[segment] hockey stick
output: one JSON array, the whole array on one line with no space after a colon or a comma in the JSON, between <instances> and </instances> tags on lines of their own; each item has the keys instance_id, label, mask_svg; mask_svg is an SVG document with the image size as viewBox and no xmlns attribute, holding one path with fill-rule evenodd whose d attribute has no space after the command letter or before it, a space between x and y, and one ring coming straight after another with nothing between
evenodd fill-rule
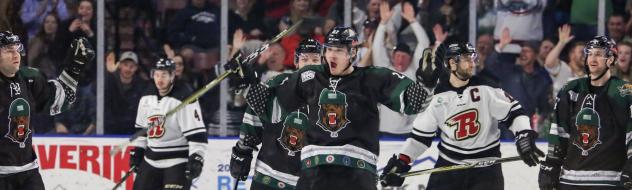
<instances>
[{"instance_id":1,"label":"hockey stick","mask_svg":"<svg viewBox=\"0 0 632 190\"><path fill-rule=\"evenodd\" d=\"M427 174L443 172L466 169L475 168L485 167L494 165L507 162L511 162L521 160L521 156L516 156L512 157L509 157L492 160L481 161L474 163L465 164L449 166L439 167L437 168L427 169L415 171L403 173L399 173L395 174L401 177L408 177Z\"/></svg>"},{"instance_id":2,"label":"hockey stick","mask_svg":"<svg viewBox=\"0 0 632 190\"><path fill-rule=\"evenodd\" d=\"M112 190L116 190L119 187L126 181L128 177L130 177L136 167L137 166L132 166L116 185L112 188Z\"/></svg>"},{"instance_id":3,"label":"hockey stick","mask_svg":"<svg viewBox=\"0 0 632 190\"><path fill-rule=\"evenodd\" d=\"M177 106L166 113L165 118L169 116L178 111L187 105L191 103L196 101L200 97L208 91L219 84L223 80L231 74L236 73L243 77L244 75L240 66L236 69L227 71L219 76L217 78L210 82L202 88L198 90L184 100ZM264 44L256 50L241 61L240 60L240 64L247 64L256 58L266 50L271 44L275 43L292 32L298 28L302 22L302 19L290 27L276 35L273 39ZM129 138L127 142L122 143L113 148L110 152L110 156L117 154L124 148L130 144L139 137L146 133L148 129L144 128L135 133Z\"/></svg>"}]
</instances>

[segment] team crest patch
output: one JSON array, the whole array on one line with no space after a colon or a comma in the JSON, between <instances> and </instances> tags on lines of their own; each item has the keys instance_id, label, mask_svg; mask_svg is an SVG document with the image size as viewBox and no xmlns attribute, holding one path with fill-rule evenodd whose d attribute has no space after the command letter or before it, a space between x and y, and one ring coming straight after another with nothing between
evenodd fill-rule
<instances>
[{"instance_id":1,"label":"team crest patch","mask_svg":"<svg viewBox=\"0 0 632 190\"><path fill-rule=\"evenodd\" d=\"M10 103L8 117L9 121L9 127L8 131L5 135L5 138L11 139L10 140L15 143L18 143L20 148L24 148L26 147L25 143L29 136L31 132L30 125L30 104L25 99L21 98L17 98Z\"/></svg>"},{"instance_id":2,"label":"team crest patch","mask_svg":"<svg viewBox=\"0 0 632 190\"><path fill-rule=\"evenodd\" d=\"M166 132L164 127L165 119L164 115L152 115L147 118L148 125L147 137L150 138L159 138L163 136L164 136L165 132Z\"/></svg>"},{"instance_id":3,"label":"team crest patch","mask_svg":"<svg viewBox=\"0 0 632 190\"><path fill-rule=\"evenodd\" d=\"M285 119L283 123L283 128L280 136L277 140L283 148L287 150L289 156L294 156L296 152L300 152L305 144L305 131L310 124L307 115L303 113L299 112L291 112Z\"/></svg>"},{"instance_id":4,"label":"team crest patch","mask_svg":"<svg viewBox=\"0 0 632 190\"><path fill-rule=\"evenodd\" d=\"M310 80L314 78L315 76L315 72L313 71L306 71L302 73L301 72L301 76L302 82L305 82Z\"/></svg>"},{"instance_id":5,"label":"team crest patch","mask_svg":"<svg viewBox=\"0 0 632 190\"><path fill-rule=\"evenodd\" d=\"M579 134L573 138L572 143L578 148L582 151L581 154L583 156L588 156L590 150L594 149L597 145L601 144L600 138L600 117L598 112L594 108L594 103L595 101L594 96L589 94L585 97L582 105L582 109L577 113L575 121L575 125Z\"/></svg>"},{"instance_id":6,"label":"team crest patch","mask_svg":"<svg viewBox=\"0 0 632 190\"><path fill-rule=\"evenodd\" d=\"M625 84L619 87L618 88L620 95L623 97L627 95L632 95L632 84Z\"/></svg>"},{"instance_id":7,"label":"team crest patch","mask_svg":"<svg viewBox=\"0 0 632 190\"><path fill-rule=\"evenodd\" d=\"M362 168L361 169L365 168L366 164L363 160L358 160L356 164L357 164L358 168Z\"/></svg>"},{"instance_id":8,"label":"team crest patch","mask_svg":"<svg viewBox=\"0 0 632 190\"><path fill-rule=\"evenodd\" d=\"M351 121L347 117L347 107L348 107L346 94L342 92L334 90L324 89L320 92L319 101L319 111L318 120L317 124L324 130L330 133L330 137L334 138L338 138L338 132L347 126Z\"/></svg>"}]
</instances>

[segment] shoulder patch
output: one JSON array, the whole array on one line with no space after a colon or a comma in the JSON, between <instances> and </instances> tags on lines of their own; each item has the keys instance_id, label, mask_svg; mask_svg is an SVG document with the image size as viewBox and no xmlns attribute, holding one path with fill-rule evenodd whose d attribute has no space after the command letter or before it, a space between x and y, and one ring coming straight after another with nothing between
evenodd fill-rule
<instances>
[{"instance_id":1,"label":"shoulder patch","mask_svg":"<svg viewBox=\"0 0 632 190\"><path fill-rule=\"evenodd\" d=\"M304 71L306 72L301 73L301 78L302 82L305 82L311 80L315 77L315 72L310 70L308 71Z\"/></svg>"},{"instance_id":2,"label":"shoulder patch","mask_svg":"<svg viewBox=\"0 0 632 190\"><path fill-rule=\"evenodd\" d=\"M628 95L632 95L632 84L624 84L618 87L618 88L620 96L624 97L624 96Z\"/></svg>"}]
</instances>

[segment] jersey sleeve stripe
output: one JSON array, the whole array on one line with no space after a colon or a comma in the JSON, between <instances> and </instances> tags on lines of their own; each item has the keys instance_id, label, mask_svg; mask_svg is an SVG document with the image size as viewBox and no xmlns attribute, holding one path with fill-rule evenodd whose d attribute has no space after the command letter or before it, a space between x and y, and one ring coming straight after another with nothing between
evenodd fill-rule
<instances>
[{"instance_id":1,"label":"jersey sleeve stripe","mask_svg":"<svg viewBox=\"0 0 632 190\"><path fill-rule=\"evenodd\" d=\"M205 132L199 132L201 133L196 133L186 136L187 141L191 142L195 142L206 143L208 142L207 136Z\"/></svg>"},{"instance_id":2,"label":"jersey sleeve stripe","mask_svg":"<svg viewBox=\"0 0 632 190\"><path fill-rule=\"evenodd\" d=\"M206 131L207 130L203 127L199 127L197 128L191 129L184 132L183 133L184 136L188 136L195 133L205 133Z\"/></svg>"},{"instance_id":3,"label":"jersey sleeve stripe","mask_svg":"<svg viewBox=\"0 0 632 190\"><path fill-rule=\"evenodd\" d=\"M424 137L434 137L436 133L437 132L426 132L415 129L413 129L412 134L413 135Z\"/></svg>"},{"instance_id":4,"label":"jersey sleeve stripe","mask_svg":"<svg viewBox=\"0 0 632 190\"><path fill-rule=\"evenodd\" d=\"M146 127L137 123L135 125L136 128L144 128Z\"/></svg>"},{"instance_id":5,"label":"jersey sleeve stripe","mask_svg":"<svg viewBox=\"0 0 632 190\"><path fill-rule=\"evenodd\" d=\"M550 127L550 129L549 134L557 136L564 138L570 138L570 136L565 130L563 127L559 127L556 123L552 123Z\"/></svg>"},{"instance_id":6,"label":"jersey sleeve stripe","mask_svg":"<svg viewBox=\"0 0 632 190\"><path fill-rule=\"evenodd\" d=\"M262 122L261 122L260 118L255 115L250 114L246 112L245 114L244 112L243 123L248 124L252 126L262 126Z\"/></svg>"},{"instance_id":7,"label":"jersey sleeve stripe","mask_svg":"<svg viewBox=\"0 0 632 190\"><path fill-rule=\"evenodd\" d=\"M419 135L411 134L410 137L414 140L427 146L427 147L431 147L430 146L432 142L432 137L420 136Z\"/></svg>"}]
</instances>

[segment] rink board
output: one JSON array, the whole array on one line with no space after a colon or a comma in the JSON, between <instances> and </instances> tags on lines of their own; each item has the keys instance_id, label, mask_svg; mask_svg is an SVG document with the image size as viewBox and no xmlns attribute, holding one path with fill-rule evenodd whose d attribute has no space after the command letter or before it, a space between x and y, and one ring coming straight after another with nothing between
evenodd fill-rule
<instances>
[{"instance_id":1,"label":"rink board","mask_svg":"<svg viewBox=\"0 0 632 190\"><path fill-rule=\"evenodd\" d=\"M109 157L109 152L114 145L125 141L125 138L99 137L35 137L33 140L34 147L39 159L40 169L46 188L50 190L64 190L87 189L101 190L110 189L116 184L129 168L128 164L129 156L128 151ZM209 141L209 148L202 175L193 184L193 190L233 190L234 180L230 177L229 166L231 148L236 142L235 138L223 139L211 139ZM506 189L537 189L537 167L528 167L520 161L503 164L503 169ZM400 150L404 142L397 140L383 140L380 147L381 153L378 165L379 170L387 163L390 156ZM413 170L432 168L437 157L436 142L432 147L416 160L417 164L413 168ZM428 175L413 177L406 179L404 187L399 189L423 190L428 179ZM501 149L504 157L517 155L516 149L513 142L502 142ZM250 178L245 182L240 182L238 189L246 190L251 182ZM130 177L120 189L130 189L134 179ZM538 143L538 147L542 150L546 150L546 143Z\"/></svg>"}]
</instances>

